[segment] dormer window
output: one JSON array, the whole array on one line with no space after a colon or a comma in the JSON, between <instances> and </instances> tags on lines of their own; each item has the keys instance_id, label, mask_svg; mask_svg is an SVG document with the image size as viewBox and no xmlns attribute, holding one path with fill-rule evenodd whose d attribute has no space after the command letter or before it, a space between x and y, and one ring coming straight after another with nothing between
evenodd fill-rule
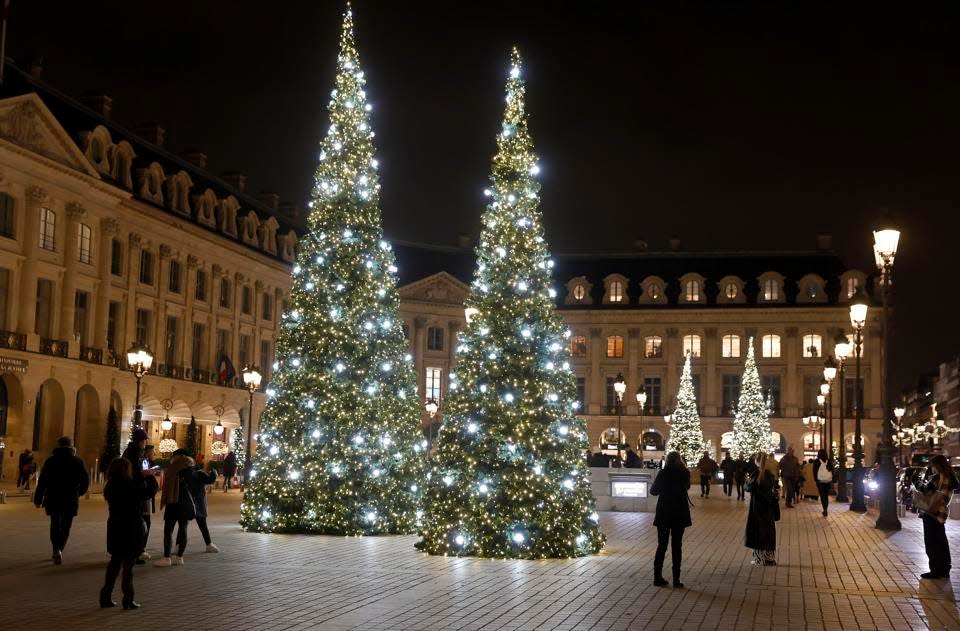
<instances>
[{"instance_id":1,"label":"dormer window","mask_svg":"<svg viewBox=\"0 0 960 631\"><path fill-rule=\"evenodd\" d=\"M798 288L797 303L824 303L828 300L824 290L824 282L823 278L815 274L807 274L798 281Z\"/></svg>"},{"instance_id":2,"label":"dormer window","mask_svg":"<svg viewBox=\"0 0 960 631\"><path fill-rule=\"evenodd\" d=\"M640 286L641 291L637 301L640 305L663 305L667 304L667 298L665 294L666 282L661 278L657 276L648 276L641 281Z\"/></svg>"},{"instance_id":3,"label":"dormer window","mask_svg":"<svg viewBox=\"0 0 960 631\"><path fill-rule=\"evenodd\" d=\"M845 292L845 296L849 301L857 291L859 287L859 279L852 276L846 279Z\"/></svg>"},{"instance_id":4,"label":"dormer window","mask_svg":"<svg viewBox=\"0 0 960 631\"><path fill-rule=\"evenodd\" d=\"M727 299L732 300L736 299L739 294L739 286L735 282L729 281L724 285L724 295Z\"/></svg>"},{"instance_id":5,"label":"dormer window","mask_svg":"<svg viewBox=\"0 0 960 631\"><path fill-rule=\"evenodd\" d=\"M778 282L774 279L770 278L763 281L763 300L769 302L778 301L780 297L780 287Z\"/></svg>"},{"instance_id":6,"label":"dormer window","mask_svg":"<svg viewBox=\"0 0 960 631\"><path fill-rule=\"evenodd\" d=\"M627 283L627 279L621 275L617 274L611 274L604 279L605 286L604 303L609 304L620 305L628 303L628 298L626 293Z\"/></svg>"},{"instance_id":7,"label":"dormer window","mask_svg":"<svg viewBox=\"0 0 960 631\"><path fill-rule=\"evenodd\" d=\"M612 303L620 303L623 301L624 293L623 283L619 281L614 281L610 283L609 294L609 301Z\"/></svg>"},{"instance_id":8,"label":"dormer window","mask_svg":"<svg viewBox=\"0 0 960 631\"><path fill-rule=\"evenodd\" d=\"M651 283L648 287L647 293L652 300L657 300L660 296L662 292L661 286L657 283Z\"/></svg>"},{"instance_id":9,"label":"dormer window","mask_svg":"<svg viewBox=\"0 0 960 631\"><path fill-rule=\"evenodd\" d=\"M591 294L592 286L583 275L572 279L566 283L567 293L565 300L565 304L570 305L588 305L592 304Z\"/></svg>"},{"instance_id":10,"label":"dormer window","mask_svg":"<svg viewBox=\"0 0 960 631\"><path fill-rule=\"evenodd\" d=\"M689 280L684 283L684 297L687 302L701 302L701 288L699 280Z\"/></svg>"},{"instance_id":11,"label":"dormer window","mask_svg":"<svg viewBox=\"0 0 960 631\"><path fill-rule=\"evenodd\" d=\"M579 301L583 301L586 295L586 289L582 283L579 283L574 286L573 292L573 296L575 300Z\"/></svg>"}]
</instances>

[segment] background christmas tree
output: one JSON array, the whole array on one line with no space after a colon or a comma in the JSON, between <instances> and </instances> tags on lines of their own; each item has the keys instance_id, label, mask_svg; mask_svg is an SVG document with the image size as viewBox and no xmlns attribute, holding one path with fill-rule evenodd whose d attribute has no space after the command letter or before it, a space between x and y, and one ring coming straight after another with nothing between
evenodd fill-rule
<instances>
[{"instance_id":1,"label":"background christmas tree","mask_svg":"<svg viewBox=\"0 0 960 631\"><path fill-rule=\"evenodd\" d=\"M245 440L243 426L241 425L233 429L232 434L232 449L234 452L238 469L242 471L245 455Z\"/></svg>"},{"instance_id":2,"label":"background christmas tree","mask_svg":"<svg viewBox=\"0 0 960 631\"><path fill-rule=\"evenodd\" d=\"M756 365L753 338L748 341L748 349L734 422L733 453L749 458L758 453L772 453L773 447L768 405L763 397L759 375Z\"/></svg>"},{"instance_id":3,"label":"background christmas tree","mask_svg":"<svg viewBox=\"0 0 960 631\"><path fill-rule=\"evenodd\" d=\"M466 309L475 311L460 339L457 362L445 408L446 418L438 436L428 478L419 548L433 554L528 558L580 556L598 551L603 544L582 449L587 447L585 422L575 417L575 379L568 363L568 331L554 312L551 261L543 235L536 175L539 171L528 131L520 57L514 49L506 92L506 111L498 141L481 236L476 252L477 264Z\"/></svg>"},{"instance_id":4,"label":"background christmas tree","mask_svg":"<svg viewBox=\"0 0 960 631\"><path fill-rule=\"evenodd\" d=\"M693 466L699 459L705 448L702 430L699 418L695 391L693 385L691 370L691 354L687 353L680 381L676 408L672 415L670 426L669 437L666 447L666 452L678 451L688 466Z\"/></svg>"},{"instance_id":5,"label":"background christmas tree","mask_svg":"<svg viewBox=\"0 0 960 631\"><path fill-rule=\"evenodd\" d=\"M329 105L331 124L321 147L306 234L299 245L297 264L294 268L290 311L284 314L278 342L278 362L268 394L271 398L262 416L257 448L240 521L246 529L262 531L301 531L338 534L409 533L415 529L418 486L425 470L415 374L398 313L399 300L393 251L382 238L378 177L362 71L354 43L350 9L344 15L336 78Z\"/></svg>"},{"instance_id":6,"label":"background christmas tree","mask_svg":"<svg viewBox=\"0 0 960 631\"><path fill-rule=\"evenodd\" d=\"M194 417L191 415L191 421L187 428L186 433L184 448L191 457L196 457L198 448L198 428Z\"/></svg>"},{"instance_id":7,"label":"background christmas tree","mask_svg":"<svg viewBox=\"0 0 960 631\"><path fill-rule=\"evenodd\" d=\"M106 425L104 446L99 465L100 471L105 472L114 458L121 456L120 431L120 427L119 417L115 409L112 405L109 410Z\"/></svg>"}]
</instances>

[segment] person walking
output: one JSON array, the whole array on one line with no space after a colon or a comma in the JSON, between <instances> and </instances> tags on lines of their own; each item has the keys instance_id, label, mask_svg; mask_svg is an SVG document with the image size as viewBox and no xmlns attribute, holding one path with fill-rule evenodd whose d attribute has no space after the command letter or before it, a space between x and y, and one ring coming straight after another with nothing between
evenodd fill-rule
<instances>
[{"instance_id":1,"label":"person walking","mask_svg":"<svg viewBox=\"0 0 960 631\"><path fill-rule=\"evenodd\" d=\"M195 510L195 519L206 545L206 553L219 553L219 547L212 543L207 523L207 509L206 486L216 484L217 474L215 470L208 473L203 471L199 463L187 481L189 490L194 502Z\"/></svg>"},{"instance_id":2,"label":"person walking","mask_svg":"<svg viewBox=\"0 0 960 631\"><path fill-rule=\"evenodd\" d=\"M794 449L791 445L787 451L786 455L780 460L780 471L784 484L784 489L787 508L793 508L793 504L795 499L799 501L798 497L799 493L799 482L801 475L800 464L794 453Z\"/></svg>"},{"instance_id":3,"label":"person walking","mask_svg":"<svg viewBox=\"0 0 960 631\"><path fill-rule=\"evenodd\" d=\"M736 486L737 496L737 500L741 501L745 499L745 483L747 475L748 463L740 453L734 463L734 479Z\"/></svg>"},{"instance_id":4,"label":"person walking","mask_svg":"<svg viewBox=\"0 0 960 631\"><path fill-rule=\"evenodd\" d=\"M674 588L684 588L683 584L680 580L682 556L682 540L685 529L691 526L689 491L690 485L690 472L684 464L678 452L672 451L667 456L666 463L657 476L650 490L650 494L658 497L654 523L658 533L658 542L654 562L654 586L668 586L662 574L667 545L671 544L673 581Z\"/></svg>"},{"instance_id":5,"label":"person walking","mask_svg":"<svg viewBox=\"0 0 960 631\"><path fill-rule=\"evenodd\" d=\"M62 552L68 540L73 519L77 515L79 506L79 497L87 492L89 484L89 478L84 462L77 456L70 437L64 436L59 438L51 456L45 461L39 477L34 495L34 502L37 507L44 507L50 519L50 539L53 551L52 556L53 562L58 565L62 563Z\"/></svg>"},{"instance_id":6,"label":"person walking","mask_svg":"<svg viewBox=\"0 0 960 631\"><path fill-rule=\"evenodd\" d=\"M816 482L819 495L822 507L822 514L825 518L828 514L829 496L833 481L834 462L829 459L825 449L820 449L813 464L813 475Z\"/></svg>"},{"instance_id":7,"label":"person walking","mask_svg":"<svg viewBox=\"0 0 960 631\"><path fill-rule=\"evenodd\" d=\"M728 450L720 464L720 468L723 474L723 491L726 496L731 496L734 483L736 466L735 462L731 457Z\"/></svg>"},{"instance_id":8,"label":"person walking","mask_svg":"<svg viewBox=\"0 0 960 631\"><path fill-rule=\"evenodd\" d=\"M753 550L753 563L759 565L776 565L775 555L776 545L776 522L780 517L780 510L777 495L777 469L773 457L765 454L757 455L757 465L749 480L749 488L751 495L745 533L745 546Z\"/></svg>"},{"instance_id":9,"label":"person walking","mask_svg":"<svg viewBox=\"0 0 960 631\"><path fill-rule=\"evenodd\" d=\"M141 428L136 428L131 435L131 439L121 456L131 462L132 476L138 481L146 476L144 468L152 466L146 458L146 451L148 436L145 430ZM151 528L152 498L142 501L141 510L146 526L143 537L142 548L136 563L143 564L152 557L146 550L146 546Z\"/></svg>"},{"instance_id":10,"label":"person walking","mask_svg":"<svg viewBox=\"0 0 960 631\"><path fill-rule=\"evenodd\" d=\"M960 489L960 481L944 455L939 454L931 458L929 467L924 477L915 476L912 482L917 491L913 497L913 503L923 524L924 544L930 570L920 575L921 579L948 579L951 568L951 559L948 540L945 533L945 523L949 514L949 507L952 494Z\"/></svg>"},{"instance_id":11,"label":"person walking","mask_svg":"<svg viewBox=\"0 0 960 631\"><path fill-rule=\"evenodd\" d=\"M189 481L192 476L195 463L191 457L187 456L184 450L176 450L165 473L163 487L161 494L161 510L164 510L163 551L163 557L155 562L156 567L168 567L172 565L183 565L183 556L187 543L187 530L188 522L196 517L196 508L189 487ZM177 554L171 558L173 528L177 526Z\"/></svg>"},{"instance_id":12,"label":"person walking","mask_svg":"<svg viewBox=\"0 0 960 631\"><path fill-rule=\"evenodd\" d=\"M228 453L224 461L223 470L224 477L223 488L224 492L226 492L232 487L232 481L237 469L237 458L235 452L231 450ZM589 454L588 456L588 463L589 461Z\"/></svg>"},{"instance_id":13,"label":"person walking","mask_svg":"<svg viewBox=\"0 0 960 631\"><path fill-rule=\"evenodd\" d=\"M17 489L24 488L29 491L29 479L34 463L34 457L29 449L24 449L24 451L20 454L18 459L17 480Z\"/></svg>"},{"instance_id":14,"label":"person walking","mask_svg":"<svg viewBox=\"0 0 960 631\"><path fill-rule=\"evenodd\" d=\"M113 460L108 467L106 483L103 490L104 498L108 505L109 513L107 524L107 550L111 557L106 569L104 584L100 591L99 602L101 608L116 607L116 602L112 600L112 594L118 575L122 572L121 588L123 596L122 604L124 609L138 609L141 605L134 599L133 568L141 552L146 524L143 519L142 502L153 497L157 491L157 482L153 476L134 477L132 465L128 459L121 457Z\"/></svg>"},{"instance_id":15,"label":"person walking","mask_svg":"<svg viewBox=\"0 0 960 631\"><path fill-rule=\"evenodd\" d=\"M710 457L708 452L704 452L703 456L699 461L697 466L700 472L701 498L709 498L710 485L711 479L718 469L717 463Z\"/></svg>"}]
</instances>

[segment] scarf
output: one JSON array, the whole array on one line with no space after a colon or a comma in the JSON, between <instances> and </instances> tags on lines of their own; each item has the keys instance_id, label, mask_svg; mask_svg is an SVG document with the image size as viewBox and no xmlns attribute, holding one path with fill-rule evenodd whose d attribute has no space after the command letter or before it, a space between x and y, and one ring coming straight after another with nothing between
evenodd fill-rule
<instances>
[{"instance_id":1,"label":"scarf","mask_svg":"<svg viewBox=\"0 0 960 631\"><path fill-rule=\"evenodd\" d=\"M161 510L167 505L176 504L179 500L179 478L180 474L183 470L194 467L194 461L191 457L184 455L177 455L172 458L168 467L165 471L163 489L161 495Z\"/></svg>"}]
</instances>

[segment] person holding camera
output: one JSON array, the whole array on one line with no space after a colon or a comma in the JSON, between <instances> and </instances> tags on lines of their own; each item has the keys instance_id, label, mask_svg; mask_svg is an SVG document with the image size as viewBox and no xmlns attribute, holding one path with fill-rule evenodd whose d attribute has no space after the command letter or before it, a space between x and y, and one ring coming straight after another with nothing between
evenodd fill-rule
<instances>
[{"instance_id":1,"label":"person holding camera","mask_svg":"<svg viewBox=\"0 0 960 631\"><path fill-rule=\"evenodd\" d=\"M937 455L930 459L929 467L923 477L915 476L912 482L917 491L914 495L913 502L923 523L924 544L929 564L929 572L921 574L921 579L940 579L949 578L951 563L949 545L945 532L945 523L949 514L949 505L953 492L960 490L960 481L944 455Z\"/></svg>"}]
</instances>

